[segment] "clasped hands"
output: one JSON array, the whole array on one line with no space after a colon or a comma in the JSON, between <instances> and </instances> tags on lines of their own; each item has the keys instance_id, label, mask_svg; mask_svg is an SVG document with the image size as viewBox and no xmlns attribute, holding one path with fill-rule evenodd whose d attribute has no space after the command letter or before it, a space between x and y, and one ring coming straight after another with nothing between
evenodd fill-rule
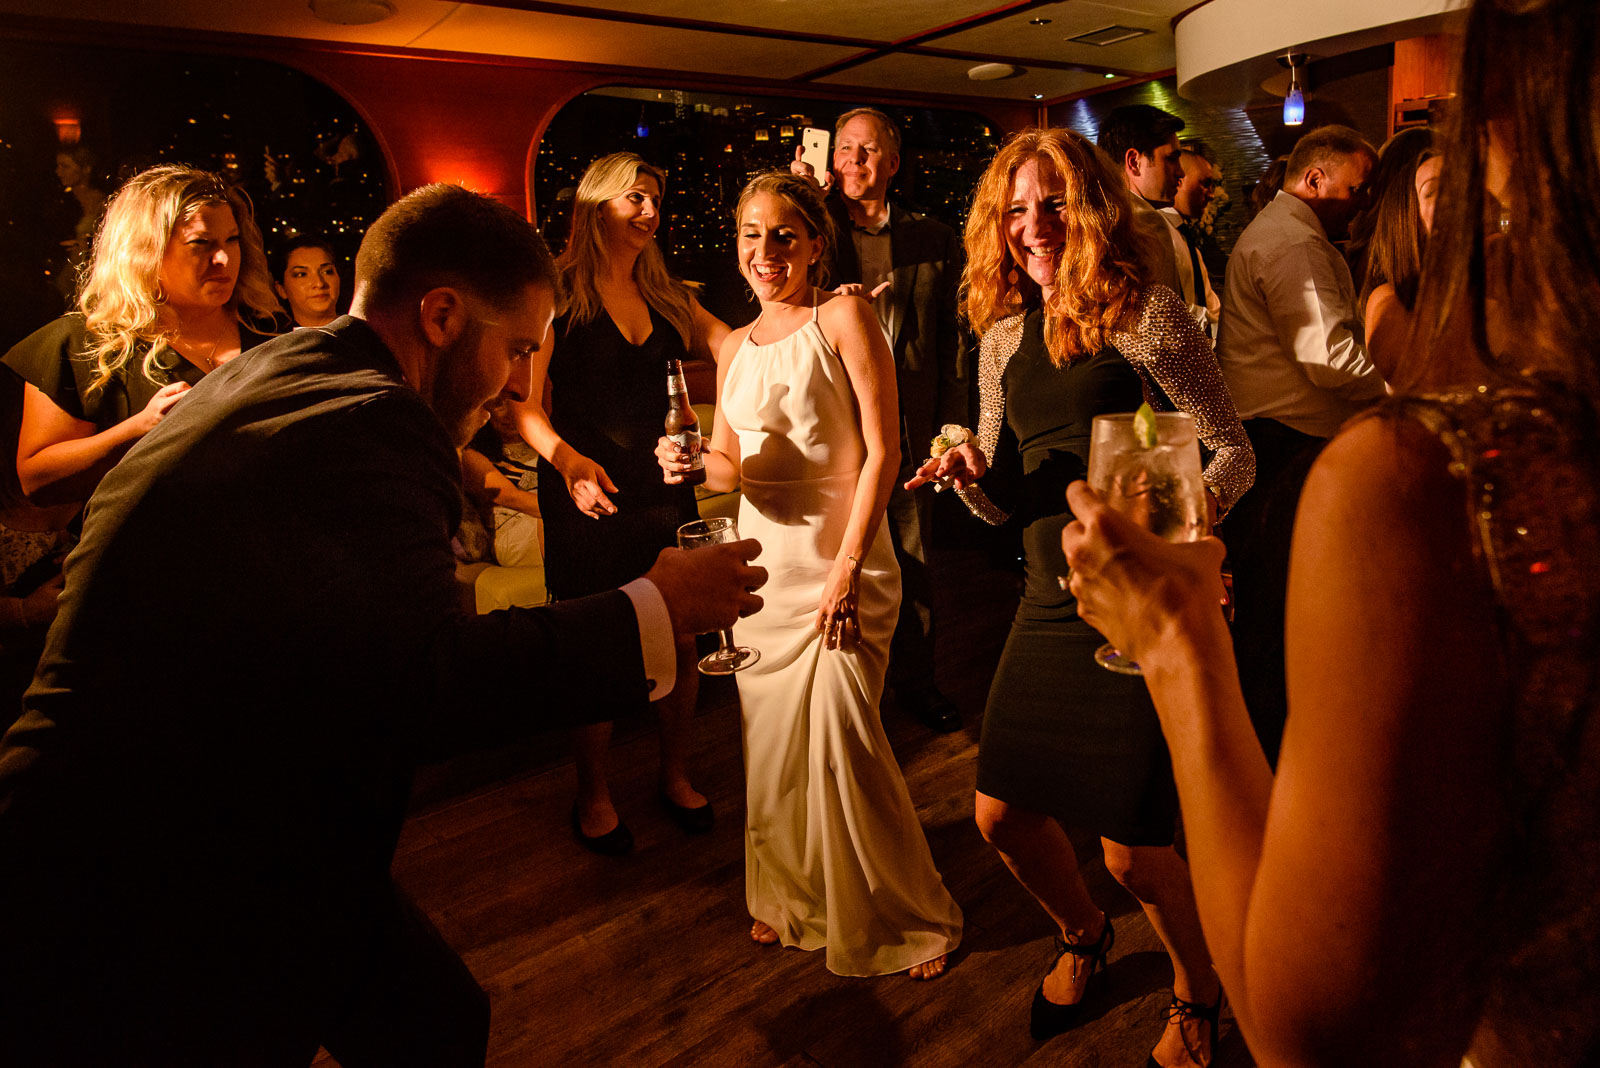
<instances>
[{"instance_id":1,"label":"clasped hands","mask_svg":"<svg viewBox=\"0 0 1600 1068\"><path fill-rule=\"evenodd\" d=\"M1148 668L1161 641L1196 628L1222 623L1221 604L1224 592L1220 572L1226 549L1215 536L1188 543L1167 542L1111 508L1085 481L1075 481L1065 491L1074 520L1062 531L1062 548L1070 569L1067 584L1078 603L1078 614L1126 656Z\"/></svg>"}]
</instances>

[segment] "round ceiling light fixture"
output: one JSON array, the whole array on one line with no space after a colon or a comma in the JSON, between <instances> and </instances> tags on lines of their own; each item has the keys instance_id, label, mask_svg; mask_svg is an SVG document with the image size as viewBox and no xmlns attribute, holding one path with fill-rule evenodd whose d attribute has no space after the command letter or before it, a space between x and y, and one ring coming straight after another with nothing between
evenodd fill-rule
<instances>
[{"instance_id":1,"label":"round ceiling light fixture","mask_svg":"<svg viewBox=\"0 0 1600 1068\"><path fill-rule=\"evenodd\" d=\"M369 25L383 21L395 15L397 10L394 4L386 0L309 0L308 6L313 15L323 21L338 25Z\"/></svg>"},{"instance_id":2,"label":"round ceiling light fixture","mask_svg":"<svg viewBox=\"0 0 1600 1068\"><path fill-rule=\"evenodd\" d=\"M973 81L990 81L1001 80L1018 76L1023 73L1023 69L1012 64L991 62L977 65L970 68L967 72L967 77Z\"/></svg>"}]
</instances>

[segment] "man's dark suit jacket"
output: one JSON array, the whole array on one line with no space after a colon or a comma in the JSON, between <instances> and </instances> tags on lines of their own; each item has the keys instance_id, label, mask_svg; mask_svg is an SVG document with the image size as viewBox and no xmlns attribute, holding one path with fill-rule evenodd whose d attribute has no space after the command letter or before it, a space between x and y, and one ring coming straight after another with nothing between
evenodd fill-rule
<instances>
[{"instance_id":1,"label":"man's dark suit jacket","mask_svg":"<svg viewBox=\"0 0 1600 1068\"><path fill-rule=\"evenodd\" d=\"M470 615L461 607L450 544L460 516L460 466L450 438L368 325L348 316L321 330L294 330L209 374L109 473L89 504L82 542L66 563L66 589L23 714L0 748L0 1063L117 1063L259 1064L273 1043L309 1033L336 1010L374 938L374 917L393 906L389 870L415 764L468 746L573 720L646 689L637 626L628 597L616 592L539 610Z\"/></svg>"},{"instance_id":2,"label":"man's dark suit jacket","mask_svg":"<svg viewBox=\"0 0 1600 1068\"><path fill-rule=\"evenodd\" d=\"M966 425L970 422L968 345L957 321L957 292L962 262L961 244L955 232L943 223L895 204L889 217L893 285L883 299L893 297L897 312L898 332L893 349L896 364L901 418L901 468L918 466L927 456L930 442L941 425L951 422ZM851 235L852 223L838 194L828 198L828 207L837 227L838 242L829 272L830 285L861 282L861 268Z\"/></svg>"}]
</instances>

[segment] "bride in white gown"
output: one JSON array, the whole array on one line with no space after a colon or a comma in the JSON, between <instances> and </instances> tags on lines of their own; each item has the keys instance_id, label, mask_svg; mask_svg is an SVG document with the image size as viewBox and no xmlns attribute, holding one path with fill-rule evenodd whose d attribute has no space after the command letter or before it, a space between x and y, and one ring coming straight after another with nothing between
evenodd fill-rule
<instances>
[{"instance_id":1,"label":"bride in white gown","mask_svg":"<svg viewBox=\"0 0 1600 1068\"><path fill-rule=\"evenodd\" d=\"M963 919L934 865L904 781L880 725L879 705L900 595L900 572L882 522L898 463L898 410L892 357L870 304L817 289L819 266L833 237L832 225L814 185L784 171L753 178L741 195L737 211L739 268L762 306L755 323L730 335L719 358L717 422L705 458L708 487L723 491L743 487L739 532L762 543L761 562L770 572L763 610L736 625L736 641L761 650L761 661L739 673L747 785L746 888L755 941L826 951L827 968L840 975L865 976L907 971L915 978L935 978L960 939ZM657 453L669 482L689 466L670 441L662 437Z\"/></svg>"}]
</instances>

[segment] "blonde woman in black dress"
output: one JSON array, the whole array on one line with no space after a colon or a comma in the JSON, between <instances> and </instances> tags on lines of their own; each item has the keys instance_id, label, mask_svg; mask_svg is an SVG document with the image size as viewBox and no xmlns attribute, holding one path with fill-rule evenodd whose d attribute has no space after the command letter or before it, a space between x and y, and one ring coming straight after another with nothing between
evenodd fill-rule
<instances>
[{"instance_id":1,"label":"blonde woman in black dress","mask_svg":"<svg viewBox=\"0 0 1600 1068\"><path fill-rule=\"evenodd\" d=\"M553 326L553 342L534 354L532 400L517 409L520 432L543 460L537 495L545 526L547 587L556 598L567 599L615 588L645 574L661 549L674 545L676 527L697 517L693 487L665 484L654 455L666 408L666 361L712 356L729 332L668 272L657 241L665 174L632 153L615 153L592 163L577 186L570 239L558 262L569 297L568 311ZM678 649L677 686L656 705L661 741L659 799L673 820L691 834L709 831L713 819L709 802L690 784L687 767L698 680L693 642L684 640ZM610 856L630 852L634 839L614 807L604 769L612 726L602 723L575 731L578 792L572 814L573 831L587 849Z\"/></svg>"}]
</instances>

